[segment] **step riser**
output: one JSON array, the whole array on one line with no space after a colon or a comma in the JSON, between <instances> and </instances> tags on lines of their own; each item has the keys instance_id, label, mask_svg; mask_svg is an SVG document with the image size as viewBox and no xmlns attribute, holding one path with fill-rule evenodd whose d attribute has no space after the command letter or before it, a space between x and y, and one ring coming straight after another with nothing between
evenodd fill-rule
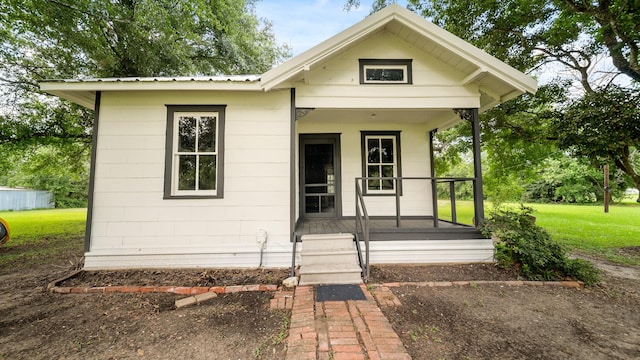
<instances>
[{"instance_id":1,"label":"step riser","mask_svg":"<svg viewBox=\"0 0 640 360\"><path fill-rule=\"evenodd\" d=\"M306 274L301 277L300 285L306 285L329 284L358 284L362 283L361 274L360 272L356 273L352 272L346 273L317 274Z\"/></svg>"},{"instance_id":2,"label":"step riser","mask_svg":"<svg viewBox=\"0 0 640 360\"><path fill-rule=\"evenodd\" d=\"M332 264L357 264L357 256L355 253L349 254L318 255L310 254L306 254L302 253L302 260L301 264L304 265Z\"/></svg>"},{"instance_id":3,"label":"step riser","mask_svg":"<svg viewBox=\"0 0 640 360\"><path fill-rule=\"evenodd\" d=\"M323 251L334 250L353 249L354 245L353 241L341 239L336 240L314 241L307 241L302 243L302 251Z\"/></svg>"}]
</instances>

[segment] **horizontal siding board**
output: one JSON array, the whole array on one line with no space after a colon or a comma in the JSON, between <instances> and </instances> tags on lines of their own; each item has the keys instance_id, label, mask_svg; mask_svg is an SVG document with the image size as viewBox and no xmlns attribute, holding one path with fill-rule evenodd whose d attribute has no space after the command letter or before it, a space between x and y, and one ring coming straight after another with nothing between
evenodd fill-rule
<instances>
[{"instance_id":1,"label":"horizontal siding board","mask_svg":"<svg viewBox=\"0 0 640 360\"><path fill-rule=\"evenodd\" d=\"M247 239L246 246L231 247L213 239L201 238L201 246L181 247L177 245L187 243L189 238L179 238L175 243L175 247L138 249L97 249L91 253L86 254L85 269L140 268L202 267L210 268L223 267L255 267L260 263L260 249L255 244L251 245L251 239ZM407 264L493 262L493 247L490 239L473 239L469 240L446 240L377 242L371 243L371 264ZM279 242L273 247L268 242L263 257L263 267L289 267L291 263L291 244ZM153 242L152 238L140 242Z\"/></svg>"},{"instance_id":2,"label":"horizontal siding board","mask_svg":"<svg viewBox=\"0 0 640 360\"><path fill-rule=\"evenodd\" d=\"M289 140L290 122L289 91L242 93L207 91L190 93L170 91L165 92L108 92L103 95L98 144L92 245L87 257L91 260L94 253L114 253L118 259L126 258L132 254L149 253L168 254L208 252L257 251L256 232L258 228L266 229L269 234L269 242L289 244L289 190L288 185L290 145ZM225 132L225 190L223 199L163 199L166 119L166 104L176 105L183 104L226 105ZM252 255L252 266L257 265L257 259ZM121 262L113 258L107 262ZM190 265L199 260L192 259Z\"/></svg>"},{"instance_id":3,"label":"horizontal siding board","mask_svg":"<svg viewBox=\"0 0 640 360\"><path fill-rule=\"evenodd\" d=\"M164 133L162 136L158 135L154 136L134 135L130 134L124 135L101 135L100 133L97 147L98 151L98 155L103 149L126 150L155 150L164 152L165 142L165 138Z\"/></svg>"}]
</instances>

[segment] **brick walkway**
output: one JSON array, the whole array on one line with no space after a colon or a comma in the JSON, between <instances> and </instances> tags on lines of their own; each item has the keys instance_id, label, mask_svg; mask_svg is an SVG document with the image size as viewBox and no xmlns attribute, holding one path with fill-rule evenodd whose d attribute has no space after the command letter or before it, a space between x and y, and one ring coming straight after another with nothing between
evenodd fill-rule
<instances>
[{"instance_id":1,"label":"brick walkway","mask_svg":"<svg viewBox=\"0 0 640 360\"><path fill-rule=\"evenodd\" d=\"M394 360L398 359L407 360L411 359L399 338L365 286L361 285L367 300L357 301L337 301L315 302L314 288L309 286L297 287L294 292L292 314L288 342L287 360L299 360L303 359L318 360L370 360L387 359Z\"/></svg>"}]
</instances>

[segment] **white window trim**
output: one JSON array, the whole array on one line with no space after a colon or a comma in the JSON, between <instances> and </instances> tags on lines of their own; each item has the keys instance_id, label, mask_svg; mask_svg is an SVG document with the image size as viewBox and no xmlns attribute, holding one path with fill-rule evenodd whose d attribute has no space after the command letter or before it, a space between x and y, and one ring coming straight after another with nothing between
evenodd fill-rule
<instances>
[{"instance_id":1,"label":"white window trim","mask_svg":"<svg viewBox=\"0 0 640 360\"><path fill-rule=\"evenodd\" d=\"M368 170L369 165L373 166L392 165L393 167L393 177L398 177L398 153L396 137L395 135L365 135L365 149L368 149L368 139L375 139L380 141L383 139L391 139L393 144L393 163L381 163L382 157L380 153L380 162L376 163L370 163L368 160L368 153L365 157L366 161L366 177L369 177ZM377 189L375 190L369 189L368 182L369 181L365 182L366 190L367 194L395 194L396 188L396 184L394 180L392 189Z\"/></svg>"},{"instance_id":2,"label":"white window trim","mask_svg":"<svg viewBox=\"0 0 640 360\"><path fill-rule=\"evenodd\" d=\"M173 127L173 138L172 161L172 196L196 195L209 196L216 196L218 184L218 146L219 122L220 114L217 112L182 112L174 112ZM196 123L195 152L179 152L178 147L179 141L178 137L179 129L179 119L186 116L194 117L197 119L203 117L216 117L215 142L215 152L201 152L197 150L199 138L197 134L197 125ZM195 172L196 190L178 190L179 178L179 155L195 155L197 159L201 155L214 155L216 158L216 188L212 190L198 190L199 180L199 161L195 162L196 167Z\"/></svg>"},{"instance_id":3,"label":"white window trim","mask_svg":"<svg viewBox=\"0 0 640 360\"><path fill-rule=\"evenodd\" d=\"M370 65L363 65L363 69L364 75L363 82L366 84L383 84L387 83L400 84L408 84L408 69L407 65L381 65L383 64L377 65L372 64ZM366 76L366 72L370 69L401 69L403 72L403 80L396 81L390 80L368 80Z\"/></svg>"},{"instance_id":4,"label":"white window trim","mask_svg":"<svg viewBox=\"0 0 640 360\"><path fill-rule=\"evenodd\" d=\"M224 194L224 157L225 123L226 105L170 105L166 105L167 110L165 146L164 194L163 198L167 200L176 199L222 199ZM178 177L179 165L177 159L179 155L185 153L177 153L179 126L178 121L179 117L187 115L196 116L213 116L217 117L216 124L215 152L200 152L201 155L216 155L216 175L215 190L178 190ZM190 154L198 154L198 152L187 152Z\"/></svg>"}]
</instances>

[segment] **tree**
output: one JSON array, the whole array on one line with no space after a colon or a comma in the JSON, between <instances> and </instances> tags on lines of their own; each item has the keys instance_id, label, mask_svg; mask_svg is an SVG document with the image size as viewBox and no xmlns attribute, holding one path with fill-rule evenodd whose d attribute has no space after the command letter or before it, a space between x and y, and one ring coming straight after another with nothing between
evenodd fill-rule
<instances>
[{"instance_id":1,"label":"tree","mask_svg":"<svg viewBox=\"0 0 640 360\"><path fill-rule=\"evenodd\" d=\"M269 23L258 19L254 11L253 0L21 0L5 0L0 3L0 150L4 153L17 148L27 151L35 151L42 146L56 146L60 155L68 154L80 144L89 149L93 112L39 92L38 81L45 79L144 76L208 75L262 73L289 55L288 47L277 45Z\"/></svg>"},{"instance_id":2,"label":"tree","mask_svg":"<svg viewBox=\"0 0 640 360\"><path fill-rule=\"evenodd\" d=\"M5 117L21 115L22 104L43 101L43 108L56 104L51 99L43 100L37 82L44 79L102 77L201 75L263 73L289 54L287 47L278 47L268 22L260 22L253 11L253 1L219 0L129 0L106 1L97 0L5 0L0 5L0 79ZM32 115L33 105L27 115ZM0 143L8 139L3 137Z\"/></svg>"},{"instance_id":3,"label":"tree","mask_svg":"<svg viewBox=\"0 0 640 360\"><path fill-rule=\"evenodd\" d=\"M554 122L555 132L558 136L559 146L572 151L576 155L590 159L592 163L600 163L606 161L612 161L617 168L628 174L636 188L640 189L640 170L633 162L632 155L635 149L640 149L640 91L636 90L625 89L615 85L611 85L607 88L602 88L590 93L579 99L572 101L565 110L562 116L558 116ZM636 201L640 202L640 195Z\"/></svg>"},{"instance_id":4,"label":"tree","mask_svg":"<svg viewBox=\"0 0 640 360\"><path fill-rule=\"evenodd\" d=\"M558 151L555 138L551 132L551 120L556 112L549 104L564 97L564 87L557 85L546 85L541 87L536 95L526 94L490 110L480 115L481 141L484 156L483 181L487 196L496 201L519 200L524 191L523 182L535 181L539 169L538 165L546 158L557 155ZM452 128L436 134L435 148L436 162L436 172L439 176L454 175L448 170L462 160L461 155L471 152L471 131L468 122L463 122Z\"/></svg>"},{"instance_id":5,"label":"tree","mask_svg":"<svg viewBox=\"0 0 640 360\"><path fill-rule=\"evenodd\" d=\"M596 55L607 54L620 72L640 83L640 58L637 50L640 45L640 2L636 0L599 0L593 1L571 0L466 0L454 1L422 0L408 0L413 9L437 24L523 71L534 69L548 62L557 62L577 72L585 89L589 89L589 70Z\"/></svg>"},{"instance_id":6,"label":"tree","mask_svg":"<svg viewBox=\"0 0 640 360\"><path fill-rule=\"evenodd\" d=\"M604 200L603 188L604 184L602 171L594 166L583 158L577 159L564 155L559 155L558 157L545 159L541 165L537 178L525 185L526 191L524 198L526 201L587 203ZM614 173L610 182L611 194L614 198L622 199L624 192L628 185L628 180L621 175L625 174L618 170Z\"/></svg>"}]
</instances>

